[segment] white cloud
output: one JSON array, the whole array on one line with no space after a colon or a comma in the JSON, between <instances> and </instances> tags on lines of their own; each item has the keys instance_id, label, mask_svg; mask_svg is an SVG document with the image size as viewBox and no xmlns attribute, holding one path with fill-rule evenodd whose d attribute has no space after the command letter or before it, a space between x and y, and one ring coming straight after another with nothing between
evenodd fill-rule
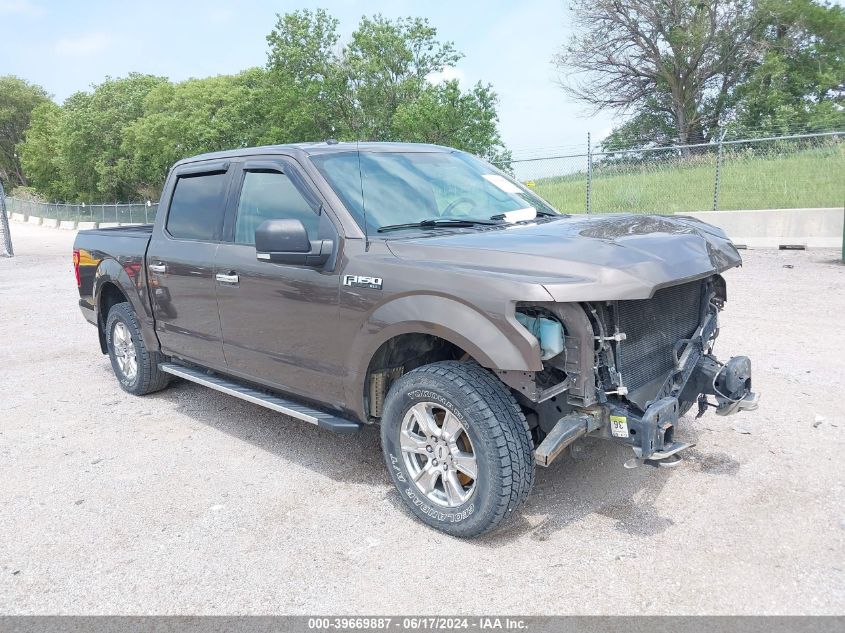
<instances>
[{"instance_id":1,"label":"white cloud","mask_svg":"<svg viewBox=\"0 0 845 633\"><path fill-rule=\"evenodd\" d=\"M433 72L426 76L427 81L432 84L438 84L446 81L457 80L461 83L466 83L466 76L463 70L455 67L446 66L438 71Z\"/></svg>"},{"instance_id":2,"label":"white cloud","mask_svg":"<svg viewBox=\"0 0 845 633\"><path fill-rule=\"evenodd\" d=\"M0 14L7 14L22 15L32 17L39 17L47 13L42 7L28 0L0 0Z\"/></svg>"},{"instance_id":3,"label":"white cloud","mask_svg":"<svg viewBox=\"0 0 845 633\"><path fill-rule=\"evenodd\" d=\"M111 44L111 39L108 34L100 32L94 32L61 38L55 43L55 52L63 56L82 57L89 57L103 52Z\"/></svg>"}]
</instances>

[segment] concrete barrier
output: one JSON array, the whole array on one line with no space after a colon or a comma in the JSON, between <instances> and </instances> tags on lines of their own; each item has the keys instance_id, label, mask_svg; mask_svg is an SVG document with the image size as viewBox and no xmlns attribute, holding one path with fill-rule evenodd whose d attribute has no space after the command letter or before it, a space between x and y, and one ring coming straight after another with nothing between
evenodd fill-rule
<instances>
[{"instance_id":1,"label":"concrete barrier","mask_svg":"<svg viewBox=\"0 0 845 633\"><path fill-rule=\"evenodd\" d=\"M779 209L757 210L739 210L708 212L690 212L679 215L688 215L722 228L737 245L753 248L841 248L843 244L845 208L831 208ZM13 221L53 228L86 230L100 228L138 225L135 223L58 221L54 219L26 216L20 213L14 213L10 216Z\"/></svg>"},{"instance_id":2,"label":"concrete barrier","mask_svg":"<svg viewBox=\"0 0 845 633\"><path fill-rule=\"evenodd\" d=\"M751 248L773 248L792 247L815 248L838 248L842 245L843 227L845 220L845 208L832 208L779 209L759 210L740 210L709 212L694 212L685 214L722 228L735 244Z\"/></svg>"}]
</instances>

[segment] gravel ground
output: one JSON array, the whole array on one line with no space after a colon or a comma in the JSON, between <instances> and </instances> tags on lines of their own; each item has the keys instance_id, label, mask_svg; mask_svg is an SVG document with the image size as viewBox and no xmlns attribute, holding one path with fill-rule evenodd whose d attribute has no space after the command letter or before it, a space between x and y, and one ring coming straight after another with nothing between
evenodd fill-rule
<instances>
[{"instance_id":1,"label":"gravel ground","mask_svg":"<svg viewBox=\"0 0 845 633\"><path fill-rule=\"evenodd\" d=\"M459 541L422 526L404 509L383 468L377 433L371 429L355 438L343 438L184 381L161 393L137 399L121 391L98 347L95 331L79 314L71 263L72 233L13 224L15 259L0 259L0 614L12 614L477 613L550 614L840 614L845 612L845 419L837 399L845 383L845 269L834 251L749 251L743 268L727 273L729 298L717 351L748 354L754 360L754 388L763 395L760 410L723 419L710 413L698 421L682 420L677 436L698 442L678 468L623 470L628 451L606 442L590 442L580 460L564 459L540 472L526 511L505 530L477 541Z\"/></svg>"}]
</instances>

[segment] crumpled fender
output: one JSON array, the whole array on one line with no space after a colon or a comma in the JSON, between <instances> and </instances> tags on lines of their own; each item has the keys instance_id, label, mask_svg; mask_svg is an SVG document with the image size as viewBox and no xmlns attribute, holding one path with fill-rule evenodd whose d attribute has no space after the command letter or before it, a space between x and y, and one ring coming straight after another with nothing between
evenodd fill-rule
<instances>
[{"instance_id":1,"label":"crumpled fender","mask_svg":"<svg viewBox=\"0 0 845 633\"><path fill-rule=\"evenodd\" d=\"M534 371L542 370L538 341L520 326L510 310L499 319L494 319L455 298L433 294L414 294L395 298L377 307L363 325L350 350L348 366L353 368L351 381L348 385L348 402L358 402L370 360L382 344L396 336L409 333L417 333L434 335L460 347L482 366L492 369Z\"/></svg>"}]
</instances>

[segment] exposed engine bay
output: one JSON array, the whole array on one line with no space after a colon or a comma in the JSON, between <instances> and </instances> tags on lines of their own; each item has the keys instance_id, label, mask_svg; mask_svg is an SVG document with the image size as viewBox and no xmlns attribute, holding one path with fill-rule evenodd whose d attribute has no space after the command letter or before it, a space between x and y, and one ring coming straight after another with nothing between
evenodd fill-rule
<instances>
[{"instance_id":1,"label":"exposed engine bay","mask_svg":"<svg viewBox=\"0 0 845 633\"><path fill-rule=\"evenodd\" d=\"M658 289L650 299L567 304L545 303L517 305L517 321L539 340L543 372L498 372L502 380L515 390L534 434L537 464L547 465L580 437L589 435L630 445L635 455L628 465L667 460L664 465L678 461L677 453L692 445L675 440L674 433L678 418L697 404L699 417L709 407L721 416L757 407L757 397L751 390L751 366L749 358L739 355L722 364L712 353L718 333L718 315L727 301L725 282L719 274L705 278Z\"/></svg>"}]
</instances>

